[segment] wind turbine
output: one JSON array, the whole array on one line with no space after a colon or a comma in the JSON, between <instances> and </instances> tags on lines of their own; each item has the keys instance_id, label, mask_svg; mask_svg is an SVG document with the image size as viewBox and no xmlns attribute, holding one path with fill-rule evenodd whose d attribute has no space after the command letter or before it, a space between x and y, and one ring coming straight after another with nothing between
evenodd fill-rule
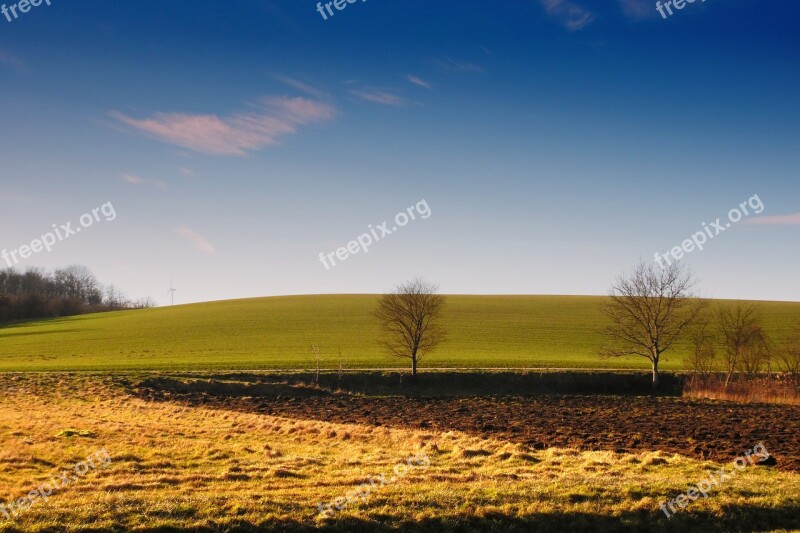
<instances>
[{"instance_id":1,"label":"wind turbine","mask_svg":"<svg viewBox=\"0 0 800 533\"><path fill-rule=\"evenodd\" d=\"M174 294L176 290L174 287L174 281L171 277L170 288L168 292L171 296L171 305L174 306Z\"/></svg>"}]
</instances>

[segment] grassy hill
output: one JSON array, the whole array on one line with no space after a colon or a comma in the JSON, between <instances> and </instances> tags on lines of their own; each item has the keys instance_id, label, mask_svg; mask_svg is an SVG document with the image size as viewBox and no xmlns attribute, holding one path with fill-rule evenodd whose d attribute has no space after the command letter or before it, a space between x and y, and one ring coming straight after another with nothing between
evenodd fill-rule
<instances>
[{"instance_id":1,"label":"grassy hill","mask_svg":"<svg viewBox=\"0 0 800 533\"><path fill-rule=\"evenodd\" d=\"M346 368L376 368L405 366L405 360L392 359L382 353L378 343L379 331L373 315L376 299L375 295L327 295L261 298L215 302L142 310L106 313L25 323L0 328L0 371L42 370L249 369L287 369L310 368L315 365L308 346L313 343L322 347L324 368L336 368L341 354ZM605 361L596 357L603 320L598 308L602 297L544 296L448 296L445 320L450 340L423 362L422 367L647 368L647 361L638 357ZM800 303L764 302L761 309L766 328L780 339L800 317ZM682 351L678 350L662 362L664 369L679 369L682 365Z\"/></svg>"}]
</instances>

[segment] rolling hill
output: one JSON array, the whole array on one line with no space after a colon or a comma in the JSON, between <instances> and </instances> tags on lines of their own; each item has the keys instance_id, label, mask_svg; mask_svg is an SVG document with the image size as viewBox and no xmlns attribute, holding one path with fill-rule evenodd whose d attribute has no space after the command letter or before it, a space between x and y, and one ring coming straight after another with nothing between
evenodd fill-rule
<instances>
[{"instance_id":1,"label":"rolling hill","mask_svg":"<svg viewBox=\"0 0 800 533\"><path fill-rule=\"evenodd\" d=\"M387 368L406 367L406 361L387 357L378 344L379 330L373 315L376 295L326 295L256 298L97 314L24 323L0 328L0 371L47 370L112 370L307 369L315 366L309 348L312 343L321 347L324 368L337 368L341 358L344 368ZM448 296L445 320L450 339L422 363L421 367L508 368L648 368L648 362L640 358L601 360L596 356L603 320L598 308L603 297L571 296ZM800 303L764 302L761 309L766 329L780 339L800 317ZM662 363L663 369L681 369L684 348L670 354Z\"/></svg>"}]
</instances>

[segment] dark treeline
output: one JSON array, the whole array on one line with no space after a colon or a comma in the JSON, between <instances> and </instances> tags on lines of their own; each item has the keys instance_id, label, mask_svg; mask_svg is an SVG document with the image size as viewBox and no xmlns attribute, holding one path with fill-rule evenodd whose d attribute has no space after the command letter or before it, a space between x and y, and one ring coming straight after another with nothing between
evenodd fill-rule
<instances>
[{"instance_id":1,"label":"dark treeline","mask_svg":"<svg viewBox=\"0 0 800 533\"><path fill-rule=\"evenodd\" d=\"M5 323L24 320L69 316L95 312L151 307L153 303L149 298L132 302L112 285L106 287L99 283L90 270L83 266L75 265L49 272L38 269L31 269L21 272L11 269L0 270L0 323Z\"/></svg>"}]
</instances>

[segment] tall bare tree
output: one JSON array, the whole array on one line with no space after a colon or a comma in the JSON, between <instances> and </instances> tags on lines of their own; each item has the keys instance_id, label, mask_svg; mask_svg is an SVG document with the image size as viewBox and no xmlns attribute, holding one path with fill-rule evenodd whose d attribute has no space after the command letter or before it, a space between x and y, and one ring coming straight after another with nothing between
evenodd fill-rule
<instances>
[{"instance_id":1,"label":"tall bare tree","mask_svg":"<svg viewBox=\"0 0 800 533\"><path fill-rule=\"evenodd\" d=\"M707 301L694 297L692 291L697 279L686 269L677 263L662 269L640 262L631 274L618 277L610 291L609 298L602 306L602 310L611 323L604 331L608 341L600 352L600 356L609 358L634 355L646 358L651 362L653 389L657 388L659 383L659 363L663 354L675 345L696 322L707 305Z\"/></svg>"},{"instance_id":2,"label":"tall bare tree","mask_svg":"<svg viewBox=\"0 0 800 533\"><path fill-rule=\"evenodd\" d=\"M781 369L786 372L795 384L800 384L800 324L799 322L793 335L781 348L779 358L781 365Z\"/></svg>"},{"instance_id":3,"label":"tall bare tree","mask_svg":"<svg viewBox=\"0 0 800 533\"><path fill-rule=\"evenodd\" d=\"M734 305L720 307L717 313L721 339L724 350L724 356L727 375L725 385L729 384L736 371L741 370L752 376L757 373L769 360L769 350L767 337L760 325L759 307L755 304L739 302Z\"/></svg>"},{"instance_id":4,"label":"tall bare tree","mask_svg":"<svg viewBox=\"0 0 800 533\"><path fill-rule=\"evenodd\" d=\"M418 362L444 340L445 332L440 321L445 300L444 296L437 294L438 286L427 282L418 277L399 286L391 293L383 295L379 300L376 315L382 326L385 336L384 345L391 356L410 359L413 377L417 375Z\"/></svg>"},{"instance_id":5,"label":"tall bare tree","mask_svg":"<svg viewBox=\"0 0 800 533\"><path fill-rule=\"evenodd\" d=\"M760 372L770 369L772 356L772 348L770 339L768 335L761 326L755 326L749 332L749 338L744 350L741 362L741 369L749 378L755 378Z\"/></svg>"},{"instance_id":6,"label":"tall bare tree","mask_svg":"<svg viewBox=\"0 0 800 533\"><path fill-rule=\"evenodd\" d=\"M717 356L717 349L715 337L708 329L708 323L701 323L692 337L693 343L693 350L685 360L685 367L692 373L692 381L695 383L707 384L712 374L716 368Z\"/></svg>"}]
</instances>

